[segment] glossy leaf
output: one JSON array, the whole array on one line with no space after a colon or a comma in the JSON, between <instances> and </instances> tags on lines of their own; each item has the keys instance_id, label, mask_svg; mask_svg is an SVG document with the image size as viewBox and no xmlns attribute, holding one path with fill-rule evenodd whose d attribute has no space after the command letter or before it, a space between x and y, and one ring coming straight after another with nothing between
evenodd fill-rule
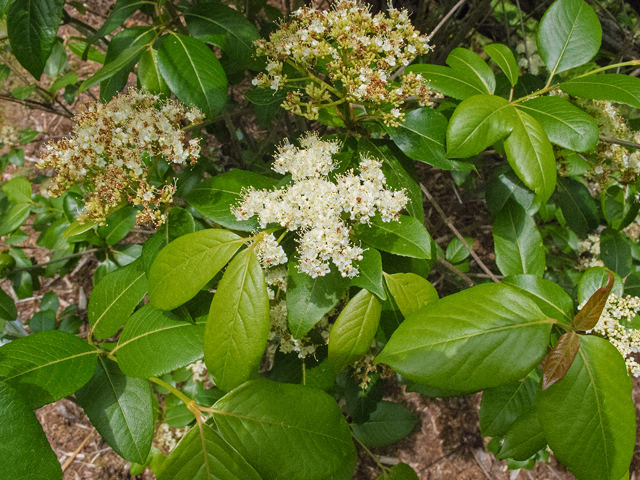
<instances>
[{"instance_id":1,"label":"glossy leaf","mask_svg":"<svg viewBox=\"0 0 640 480\"><path fill-rule=\"evenodd\" d=\"M112 77L117 73L125 69L125 67L131 63L135 63L142 54L149 46L148 44L135 44L125 49L111 62L107 63L92 76L83 82L80 86L79 91L83 92L96 85Z\"/></svg>"},{"instance_id":2,"label":"glossy leaf","mask_svg":"<svg viewBox=\"0 0 640 480\"><path fill-rule=\"evenodd\" d=\"M512 459L518 461L523 461L527 460L547 445L543 430L538 419L537 413L534 411L525 414L517 419L506 434L501 449L495 458L502 459Z\"/></svg>"},{"instance_id":3,"label":"glossy leaf","mask_svg":"<svg viewBox=\"0 0 640 480\"><path fill-rule=\"evenodd\" d=\"M21 203L19 204L12 204L9 209L0 216L0 236L4 236L14 231L26 221L30 214L31 205L28 203Z\"/></svg>"},{"instance_id":4,"label":"glossy leaf","mask_svg":"<svg viewBox=\"0 0 640 480\"><path fill-rule=\"evenodd\" d=\"M582 183L570 177L560 177L558 180L558 194L557 203L561 210L568 226L580 237L584 238L599 225L599 218L596 205L587 187Z\"/></svg>"},{"instance_id":5,"label":"glossy leaf","mask_svg":"<svg viewBox=\"0 0 640 480\"><path fill-rule=\"evenodd\" d=\"M204 325L177 320L175 316L168 312L157 310L150 305L145 305L128 320L119 338L117 347L111 352L117 355L119 368L128 376L144 378L157 377L190 364L203 357Z\"/></svg>"},{"instance_id":6,"label":"glossy leaf","mask_svg":"<svg viewBox=\"0 0 640 480\"><path fill-rule=\"evenodd\" d=\"M371 415L368 421L360 425L356 424L353 425L353 434L360 442L369 447L380 447L392 444L407 436L412 431L416 424L416 417L405 406L390 402L384 401L379 403L377 408Z\"/></svg>"},{"instance_id":7,"label":"glossy leaf","mask_svg":"<svg viewBox=\"0 0 640 480\"><path fill-rule=\"evenodd\" d=\"M92 38L93 42L111 33L119 27L140 8L145 4L148 3L148 0L117 0L109 15ZM83 60L87 59L83 54Z\"/></svg>"},{"instance_id":8,"label":"glossy leaf","mask_svg":"<svg viewBox=\"0 0 640 480\"><path fill-rule=\"evenodd\" d=\"M602 29L597 16L593 9L583 0L557 0L545 13L539 25L537 35L537 43L539 54L552 75L556 74L584 64L593 58L600 47L602 36Z\"/></svg>"},{"instance_id":9,"label":"glossy leaf","mask_svg":"<svg viewBox=\"0 0 640 480\"><path fill-rule=\"evenodd\" d=\"M336 306L342 295L349 285L349 278L343 278L334 265L328 274L314 278L305 273L299 272L295 261L289 261L288 268L287 293L286 302L289 328L294 338L300 338L308 333L314 325Z\"/></svg>"},{"instance_id":10,"label":"glossy leaf","mask_svg":"<svg viewBox=\"0 0 640 480\"><path fill-rule=\"evenodd\" d=\"M490 67L474 52L470 50L462 48L456 48L451 51L445 62L455 70L460 72L464 72L469 78L473 80L474 85L482 89L484 94L493 94L495 90L495 77Z\"/></svg>"},{"instance_id":11,"label":"glossy leaf","mask_svg":"<svg viewBox=\"0 0 640 480\"><path fill-rule=\"evenodd\" d=\"M250 459L252 465L264 480L274 480L278 478L287 478L293 480L324 480L351 465L355 468L356 453L348 425L333 397L318 389L292 384L282 384L261 379L248 382L226 395L214 405L214 419L223 437L245 458Z\"/></svg>"},{"instance_id":12,"label":"glossy leaf","mask_svg":"<svg viewBox=\"0 0 640 480\"><path fill-rule=\"evenodd\" d=\"M38 80L39 80L55 43L57 31L63 16L64 0L19 0L11 3L8 10L6 20L8 37L11 45L11 52L22 66Z\"/></svg>"},{"instance_id":13,"label":"glossy leaf","mask_svg":"<svg viewBox=\"0 0 640 480\"><path fill-rule=\"evenodd\" d=\"M446 136L447 150L447 156L451 158L463 158L472 156L481 152L489 146L502 139L511 133L517 120L514 108L503 98L492 95L475 95L465 100L457 107L452 116L449 123Z\"/></svg>"},{"instance_id":14,"label":"glossy leaf","mask_svg":"<svg viewBox=\"0 0 640 480\"><path fill-rule=\"evenodd\" d=\"M471 164L450 160L445 157L444 145L447 128L447 120L442 114L431 108L421 108L411 111L405 115L405 120L396 127L386 127L387 132L398 147L411 159L423 162L443 170L469 170L473 168Z\"/></svg>"},{"instance_id":15,"label":"glossy leaf","mask_svg":"<svg viewBox=\"0 0 640 480\"><path fill-rule=\"evenodd\" d=\"M605 287L608 282L610 272L603 267L590 267L585 271L580 279L578 286L578 304L583 304L599 289ZM612 289L612 293L619 297L623 295L624 283L619 275L613 273L614 279L614 284Z\"/></svg>"},{"instance_id":16,"label":"glossy leaf","mask_svg":"<svg viewBox=\"0 0 640 480\"><path fill-rule=\"evenodd\" d=\"M4 382L0 381L0 433L0 456L2 460L0 464L0 478L28 480L57 479L62 479L62 471L56 455L51 448L41 425L31 407L14 388Z\"/></svg>"},{"instance_id":17,"label":"glossy leaf","mask_svg":"<svg viewBox=\"0 0 640 480\"><path fill-rule=\"evenodd\" d=\"M144 243L141 255L141 259L148 277L152 264L159 253L167 244L180 237L195 232L195 222L192 215L184 209L176 207L170 209L166 222L162 227Z\"/></svg>"},{"instance_id":18,"label":"glossy leaf","mask_svg":"<svg viewBox=\"0 0 640 480\"><path fill-rule=\"evenodd\" d=\"M115 245L121 240L125 238L128 233L132 230L135 225L137 213L137 210L132 206L125 206L107 217L105 225L98 227L97 232L100 237L104 239L107 245Z\"/></svg>"},{"instance_id":19,"label":"glossy leaf","mask_svg":"<svg viewBox=\"0 0 640 480\"><path fill-rule=\"evenodd\" d=\"M97 350L71 334L55 330L50 330L17 339L0 347L0 381L5 383L16 389L29 404L31 409L36 409L70 395L87 382L95 372L96 364Z\"/></svg>"},{"instance_id":20,"label":"glossy leaf","mask_svg":"<svg viewBox=\"0 0 640 480\"><path fill-rule=\"evenodd\" d=\"M151 267L149 275L149 301L154 307L164 310L170 310L176 308L192 298L224 267L245 240L233 233L225 230L211 229L206 229L179 237L161 250Z\"/></svg>"},{"instance_id":21,"label":"glossy leaf","mask_svg":"<svg viewBox=\"0 0 640 480\"><path fill-rule=\"evenodd\" d=\"M487 206L492 215L496 217L510 199L522 206L528 212L534 201L534 193L528 188L524 184L512 169L508 168L507 170L497 173L493 180L487 186L485 195Z\"/></svg>"},{"instance_id":22,"label":"glossy leaf","mask_svg":"<svg viewBox=\"0 0 640 480\"><path fill-rule=\"evenodd\" d=\"M369 351L377 330L382 309L382 305L373 294L362 288L346 305L336 320L331 330L328 346L328 359L336 372L340 371L357 360Z\"/></svg>"},{"instance_id":23,"label":"glossy leaf","mask_svg":"<svg viewBox=\"0 0 640 480\"><path fill-rule=\"evenodd\" d=\"M265 349L270 329L269 312L269 299L262 269L253 250L244 250L230 262L215 293L206 325L204 341L205 345L204 351L207 368L214 378L217 386L224 390L230 390L240 385L257 372Z\"/></svg>"},{"instance_id":24,"label":"glossy leaf","mask_svg":"<svg viewBox=\"0 0 640 480\"><path fill-rule=\"evenodd\" d=\"M445 253L445 259L453 264L460 263L467 259L470 255L469 251L465 245L459 238L456 237L451 240L447 246ZM473 248L474 239L470 237L466 237L465 241Z\"/></svg>"},{"instance_id":25,"label":"glossy leaf","mask_svg":"<svg viewBox=\"0 0 640 480\"><path fill-rule=\"evenodd\" d=\"M347 378L345 382L344 390L345 408L347 413L356 424L361 424L369 420L371 415L382 400L384 395L384 382L376 371L369 376L370 380L364 388L360 381L353 376L350 372L347 372Z\"/></svg>"},{"instance_id":26,"label":"glossy leaf","mask_svg":"<svg viewBox=\"0 0 640 480\"><path fill-rule=\"evenodd\" d=\"M458 100L463 100L472 96L487 93L483 86L478 86L472 77L465 72L461 72L448 67L437 65L417 64L408 66L405 71L409 73L413 72L422 76L427 84L432 88L437 91Z\"/></svg>"},{"instance_id":27,"label":"glossy leaf","mask_svg":"<svg viewBox=\"0 0 640 480\"><path fill-rule=\"evenodd\" d=\"M483 392L479 415L479 419L482 436L491 437L500 437L504 436L518 417L534 409L539 380L534 379L531 373L527 378L494 388L487 389Z\"/></svg>"},{"instance_id":28,"label":"glossy leaf","mask_svg":"<svg viewBox=\"0 0 640 480\"><path fill-rule=\"evenodd\" d=\"M599 132L596 120L585 112L572 104L567 99L557 96L545 96L532 99L517 105L517 109L525 112L539 122L551 143L578 152L594 151L598 141Z\"/></svg>"},{"instance_id":29,"label":"glossy leaf","mask_svg":"<svg viewBox=\"0 0 640 480\"><path fill-rule=\"evenodd\" d=\"M14 301L4 290L0 290L0 320L10 321L14 321L17 317L17 309Z\"/></svg>"},{"instance_id":30,"label":"glossy leaf","mask_svg":"<svg viewBox=\"0 0 640 480\"><path fill-rule=\"evenodd\" d=\"M500 44L492 44L484 46L485 52L492 58L505 74L512 87L514 87L518 81L519 75L519 69L512 51L507 46Z\"/></svg>"},{"instance_id":31,"label":"glossy leaf","mask_svg":"<svg viewBox=\"0 0 640 480\"><path fill-rule=\"evenodd\" d=\"M495 219L493 232L496 255L496 263L501 272L505 275L529 274L541 277L545 270L545 252L540 235L532 218L526 213L522 207L513 201L509 201Z\"/></svg>"},{"instance_id":32,"label":"glossy leaf","mask_svg":"<svg viewBox=\"0 0 640 480\"><path fill-rule=\"evenodd\" d=\"M142 54L139 61L137 72L140 85L149 92L153 94L159 94L165 96L169 96L171 92L167 84L158 69L157 56L157 50L150 48Z\"/></svg>"},{"instance_id":33,"label":"glossy leaf","mask_svg":"<svg viewBox=\"0 0 640 480\"><path fill-rule=\"evenodd\" d=\"M505 384L522 378L537 365L545 354L552 325L555 321L546 317L532 300L503 284L483 284L443 298L428 308L417 311L401 323L383 350L376 359L376 363L384 363L411 380L439 389L472 392Z\"/></svg>"},{"instance_id":34,"label":"glossy leaf","mask_svg":"<svg viewBox=\"0 0 640 480\"><path fill-rule=\"evenodd\" d=\"M590 99L608 101L630 105L635 108L640 108L640 79L634 76L619 74L603 74L597 75L581 76L560 84L558 88L571 95Z\"/></svg>"},{"instance_id":35,"label":"glossy leaf","mask_svg":"<svg viewBox=\"0 0 640 480\"><path fill-rule=\"evenodd\" d=\"M502 282L517 290L521 293L533 300L543 313L549 317L554 318L564 323L571 323L574 309L571 297L566 293L562 287L548 280L532 275L515 275L504 278Z\"/></svg>"},{"instance_id":36,"label":"glossy leaf","mask_svg":"<svg viewBox=\"0 0 640 480\"><path fill-rule=\"evenodd\" d=\"M538 400L538 417L544 431L546 439L556 458L566 465L573 474L582 480L598 480L606 478L620 478L628 471L635 445L635 408L631 396L632 382L627 372L624 360L616 349L607 340L594 336L581 336L579 351L571 367L563 379L542 392Z\"/></svg>"},{"instance_id":37,"label":"glossy leaf","mask_svg":"<svg viewBox=\"0 0 640 480\"><path fill-rule=\"evenodd\" d=\"M225 105L227 98L227 81L226 76L215 54L201 41L194 38L173 33L161 39L158 49L158 67L162 75L172 92L184 103L188 105L192 104L199 108L208 118L214 118Z\"/></svg>"},{"instance_id":38,"label":"glossy leaf","mask_svg":"<svg viewBox=\"0 0 640 480\"><path fill-rule=\"evenodd\" d=\"M398 255L422 259L432 259L433 250L432 246L433 240L420 221L412 217L401 215L399 221L383 222L379 215L375 215L368 224L357 223L354 228L357 237L366 243L380 250Z\"/></svg>"},{"instance_id":39,"label":"glossy leaf","mask_svg":"<svg viewBox=\"0 0 640 480\"><path fill-rule=\"evenodd\" d=\"M378 478L378 480L418 480L418 477L415 471L408 464L404 463L400 463L395 465L387 472Z\"/></svg>"},{"instance_id":40,"label":"glossy leaf","mask_svg":"<svg viewBox=\"0 0 640 480\"><path fill-rule=\"evenodd\" d=\"M562 380L568 371L572 364L580 346L579 337L573 330L562 335L555 346L550 351L543 365L543 377L542 390L545 390L558 381Z\"/></svg>"},{"instance_id":41,"label":"glossy leaf","mask_svg":"<svg viewBox=\"0 0 640 480\"><path fill-rule=\"evenodd\" d=\"M407 317L424 306L438 300L438 293L431 283L422 277L413 273L398 273L389 275L385 273L384 276L388 288L403 316Z\"/></svg>"},{"instance_id":42,"label":"glossy leaf","mask_svg":"<svg viewBox=\"0 0 640 480\"><path fill-rule=\"evenodd\" d=\"M30 182L23 177L15 177L2 186L2 190L10 201L14 203L30 203L32 191Z\"/></svg>"},{"instance_id":43,"label":"glossy leaf","mask_svg":"<svg viewBox=\"0 0 640 480\"><path fill-rule=\"evenodd\" d=\"M150 450L153 437L153 418L151 392L147 380L127 377L118 369L118 364L105 357L98 357L98 367L92 379L81 389L76 394L76 398L98 432L114 451L126 460L138 463L144 463Z\"/></svg>"},{"instance_id":44,"label":"glossy leaf","mask_svg":"<svg viewBox=\"0 0 640 480\"><path fill-rule=\"evenodd\" d=\"M513 130L504 143L505 152L510 165L527 186L535 192L540 202L545 203L556 188L556 163L553 148L540 124L531 116L521 110L516 109Z\"/></svg>"},{"instance_id":45,"label":"glossy leaf","mask_svg":"<svg viewBox=\"0 0 640 480\"><path fill-rule=\"evenodd\" d=\"M606 285L597 289L592 295L587 302L577 314L573 320L573 324L578 331L585 331L593 329L596 326L604 308L607 300L614 286L614 277L612 273L607 270L608 278Z\"/></svg>"},{"instance_id":46,"label":"glossy leaf","mask_svg":"<svg viewBox=\"0 0 640 480\"><path fill-rule=\"evenodd\" d=\"M193 480L261 480L261 478L251 465L212 428L208 424L201 423L193 427L181 440L177 447L170 452L157 475L157 480L171 480L181 478Z\"/></svg>"},{"instance_id":47,"label":"glossy leaf","mask_svg":"<svg viewBox=\"0 0 640 480\"><path fill-rule=\"evenodd\" d=\"M607 222L610 227L616 230L622 230L631 224L637 216L640 209L640 204L635 200L636 193L636 189L629 186L625 188L615 185L613 185L601 194L601 201L602 211Z\"/></svg>"},{"instance_id":48,"label":"glossy leaf","mask_svg":"<svg viewBox=\"0 0 640 480\"><path fill-rule=\"evenodd\" d=\"M631 249L627 238L623 233L607 228L600 233L600 257L605 267L610 269L621 277L626 277L631 271L632 262Z\"/></svg>"},{"instance_id":49,"label":"glossy leaf","mask_svg":"<svg viewBox=\"0 0 640 480\"><path fill-rule=\"evenodd\" d=\"M386 293L384 289L383 280L382 261L380 253L375 248L369 248L363 252L363 259L356 263L360 272L359 275L351 279L351 285L366 289L377 296L382 301L386 300Z\"/></svg>"},{"instance_id":50,"label":"glossy leaf","mask_svg":"<svg viewBox=\"0 0 640 480\"><path fill-rule=\"evenodd\" d=\"M91 295L87 313L93 336L99 339L108 338L116 333L127 320L135 308L147 293L147 281L141 260L138 260L126 266L110 273L97 284Z\"/></svg>"}]
</instances>

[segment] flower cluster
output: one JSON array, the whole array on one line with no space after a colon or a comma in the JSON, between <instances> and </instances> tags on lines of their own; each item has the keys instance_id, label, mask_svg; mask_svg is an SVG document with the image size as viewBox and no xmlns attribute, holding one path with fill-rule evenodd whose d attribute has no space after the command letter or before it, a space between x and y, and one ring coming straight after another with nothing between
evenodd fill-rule
<instances>
[{"instance_id":1,"label":"flower cluster","mask_svg":"<svg viewBox=\"0 0 640 480\"><path fill-rule=\"evenodd\" d=\"M640 310L640 298L629 296L621 297L611 294L607 300L605 307L597 324L591 332L602 335L616 347L625 360L629 373L636 377L640 376L640 366L630 354L640 352L640 330L629 327L630 323L636 316Z\"/></svg>"},{"instance_id":2,"label":"flower cluster","mask_svg":"<svg viewBox=\"0 0 640 480\"><path fill-rule=\"evenodd\" d=\"M19 140L19 134L18 130L14 127L9 125L4 125L0 130L0 143L6 146L7 145L9 146L17 144Z\"/></svg>"},{"instance_id":3,"label":"flower cluster","mask_svg":"<svg viewBox=\"0 0 640 480\"><path fill-rule=\"evenodd\" d=\"M269 40L256 40L257 54L267 57L267 72L259 74L253 81L254 85L277 90L288 82L300 82L295 78L288 78L283 69L285 63L299 71L306 84L305 91L290 91L283 106L297 114L312 119L317 119L321 108L344 101L375 107L389 107L384 110L383 117L386 123L396 126L404 117L399 108L402 102L410 97L416 97L422 105L428 104L434 92L423 84L421 75L409 74L399 82L392 81L393 73L399 68L407 65L417 56L430 50L427 37L418 33L410 23L407 12L390 8L388 16L382 13L372 15L368 7L355 0L339 0L330 11L305 7L294 12L294 19L281 25L279 29L271 35Z\"/></svg>"},{"instance_id":4,"label":"flower cluster","mask_svg":"<svg viewBox=\"0 0 640 480\"><path fill-rule=\"evenodd\" d=\"M72 137L48 143L46 155L37 163L39 168L53 168L57 171L53 186L49 190L49 195L58 196L75 184L84 183L89 198L85 204L85 212L78 217L79 223L90 222L104 223L110 210L126 202L144 207L138 214L138 223L152 223L159 226L165 219L165 215L158 210L159 205L171 203L175 187L169 184L157 189L147 182L151 167L162 157L175 164L194 163L200 152L198 140L193 139L186 143L184 132L181 128L182 122L200 123L204 117L196 108L188 109L173 100L162 100L157 96L131 89L127 94L121 94L107 104L93 103L87 104L82 112L75 117L76 125Z\"/></svg>"},{"instance_id":5,"label":"flower cluster","mask_svg":"<svg viewBox=\"0 0 640 480\"><path fill-rule=\"evenodd\" d=\"M599 259L600 251L600 236L595 234L590 234L587 238L578 242L579 253L579 262L577 268L579 270L587 270L588 268L598 266L603 267L604 263Z\"/></svg>"},{"instance_id":6,"label":"flower cluster","mask_svg":"<svg viewBox=\"0 0 640 480\"><path fill-rule=\"evenodd\" d=\"M339 150L338 144L321 140L313 133L301 139L302 150L286 142L281 148L272 168L279 173L292 173L293 184L272 191L251 189L245 191L242 203L231 210L238 220L246 220L257 214L260 226L263 230L269 223L276 223L290 231L299 231L299 270L315 278L330 273L329 261L333 262L344 277L358 276L359 270L352 262L362 259L363 249L350 241L348 220L366 223L378 212L384 222L398 219L408 200L404 190L392 191L386 188L386 179L377 160L365 158L361 159L359 175L349 170L342 175L336 175L336 184L326 177L335 167L331 156ZM276 252L275 256L281 260L284 255Z\"/></svg>"}]
</instances>

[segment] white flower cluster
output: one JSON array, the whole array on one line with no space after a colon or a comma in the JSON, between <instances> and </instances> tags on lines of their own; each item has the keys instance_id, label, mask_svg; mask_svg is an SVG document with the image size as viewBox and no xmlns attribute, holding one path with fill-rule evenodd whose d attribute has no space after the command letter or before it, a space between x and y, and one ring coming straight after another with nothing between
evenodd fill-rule
<instances>
[{"instance_id":1,"label":"white flower cluster","mask_svg":"<svg viewBox=\"0 0 640 480\"><path fill-rule=\"evenodd\" d=\"M599 259L600 251L600 236L596 234L590 234L587 238L578 242L579 252L579 262L576 268L579 270L587 270L588 268L598 266L603 267L604 263Z\"/></svg>"},{"instance_id":2,"label":"white flower cluster","mask_svg":"<svg viewBox=\"0 0 640 480\"><path fill-rule=\"evenodd\" d=\"M627 326L636 316L640 310L640 298L629 296L621 297L611 294L608 299L601 316L596 326L590 331L604 336L609 342L617 348L625 360L629 373L636 377L640 377L640 366L630 354L640 352L640 330L631 328ZM579 307L580 308L584 307L584 303Z\"/></svg>"},{"instance_id":3,"label":"white flower cluster","mask_svg":"<svg viewBox=\"0 0 640 480\"><path fill-rule=\"evenodd\" d=\"M265 271L265 279L267 286L268 295L270 300L278 299L281 292L286 294L287 284L287 269L283 267L279 267L277 268L271 268Z\"/></svg>"},{"instance_id":4,"label":"white flower cluster","mask_svg":"<svg viewBox=\"0 0 640 480\"><path fill-rule=\"evenodd\" d=\"M267 268L288 262L287 256L284 251L277 241L273 234L269 234L264 236L262 240L257 244L254 251L260 262L263 267Z\"/></svg>"},{"instance_id":5,"label":"white flower cluster","mask_svg":"<svg viewBox=\"0 0 640 480\"><path fill-rule=\"evenodd\" d=\"M172 451L177 445L180 439L185 436L190 427L186 427L172 430L170 426L166 423L161 423L156 430L154 439L158 449L168 452Z\"/></svg>"},{"instance_id":6,"label":"white flower cluster","mask_svg":"<svg viewBox=\"0 0 640 480\"><path fill-rule=\"evenodd\" d=\"M193 373L193 378L192 376L194 382L205 382L209 380L209 376L208 371L205 364L203 360L199 360L191 364L186 367L187 370L191 370Z\"/></svg>"},{"instance_id":7,"label":"white flower cluster","mask_svg":"<svg viewBox=\"0 0 640 480\"><path fill-rule=\"evenodd\" d=\"M0 143L6 146L9 146L17 144L19 140L19 132L14 126L6 125L0 129Z\"/></svg>"},{"instance_id":8,"label":"white flower cluster","mask_svg":"<svg viewBox=\"0 0 640 480\"><path fill-rule=\"evenodd\" d=\"M366 223L378 212L385 222L397 219L408 200L403 190L393 191L385 189L386 180L378 161L364 158L361 162L359 176L352 171L336 176L337 185L328 180L327 174L335 168L331 156L339 150L337 144L320 140L313 132L301 140L302 150L287 143L281 147L273 168L280 173L290 172L294 180L293 184L273 191L249 189L245 194L242 203L232 210L238 220L246 220L257 214L261 228L265 228L270 223L276 223L289 230L299 232L299 270L313 277L323 276L330 272L329 261L333 262L344 278L358 276L359 271L353 262L362 259L363 249L351 243L349 238L350 228L343 218L343 213L348 214L351 220Z\"/></svg>"}]
</instances>

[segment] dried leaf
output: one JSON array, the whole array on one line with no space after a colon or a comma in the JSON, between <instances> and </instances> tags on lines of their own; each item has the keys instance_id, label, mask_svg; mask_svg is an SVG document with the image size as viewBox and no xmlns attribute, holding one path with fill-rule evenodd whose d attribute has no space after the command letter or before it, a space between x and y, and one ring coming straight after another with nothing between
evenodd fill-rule
<instances>
[{"instance_id":1,"label":"dried leaf","mask_svg":"<svg viewBox=\"0 0 640 480\"><path fill-rule=\"evenodd\" d=\"M579 336L574 332L569 332L562 335L556 345L552 348L545 361L543 367L543 382L542 389L544 390L560 380L565 376L572 364L580 346Z\"/></svg>"},{"instance_id":2,"label":"dried leaf","mask_svg":"<svg viewBox=\"0 0 640 480\"><path fill-rule=\"evenodd\" d=\"M600 288L592 295L584 306L573 319L573 324L577 331L586 331L595 327L600 317L606 303L608 297L614 285L614 279L613 274L609 271L607 271L608 279L606 286Z\"/></svg>"}]
</instances>

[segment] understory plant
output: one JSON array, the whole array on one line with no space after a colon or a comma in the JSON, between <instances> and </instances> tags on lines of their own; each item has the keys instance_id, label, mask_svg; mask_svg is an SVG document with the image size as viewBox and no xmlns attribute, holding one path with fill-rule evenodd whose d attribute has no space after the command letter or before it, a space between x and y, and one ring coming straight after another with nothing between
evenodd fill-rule
<instances>
[{"instance_id":1,"label":"understory plant","mask_svg":"<svg viewBox=\"0 0 640 480\"><path fill-rule=\"evenodd\" d=\"M86 311L74 305L61 311L57 295L48 292L33 317L20 319L13 298L0 290L0 478L61 479L61 467L33 411L65 397L79 404L108 445L140 474L148 465L158 479L351 479L358 461L357 444L377 461L382 479L417 479L417 473L406 463L387 468L369 449L393 444L411 433L418 421L406 406L384 400L386 386L395 382L429 397L453 397L483 392L478 421L488 449L512 469L530 468L553 453L579 480L627 479L635 445L636 423L631 381L640 371L635 355L640 349L639 148L640 79L625 73L640 62L611 63L601 49L602 30L596 12L582 0L555 0L536 27L537 65L517 60L519 49L493 42L476 51L455 46L443 65L429 64L430 37L415 30L408 13L394 8L375 14L358 0L337 0L327 11L303 6L284 20L265 2L231 7L216 1L118 1L104 24L65 44L56 34L61 21L81 29L58 0L5 1L9 48L16 61L34 80L10 94L64 115L82 94L97 98L77 108L72 135L50 143L36 166L52 178L27 172L2 184L0 230L9 248L0 252L0 272L21 300L32 296L39 279L70 274L81 257L93 253L99 262ZM496 265L487 266L474 250L474 239L460 233L419 178L416 161L447 173L459 188L479 192L491 216ZM234 89L244 89L244 105L262 126L286 119L289 136L266 136L264 149L234 122ZM424 194L454 235L436 243L425 226ZM29 131L3 130L1 141L11 149L0 165L20 165L18 146L33 139ZM38 233L37 245L53 251L50 262L38 264L24 254L27 218ZM85 79L68 69L66 49L103 65ZM207 156L211 136L234 149L232 169ZM135 225L154 229L143 244L126 243ZM437 290L429 280L434 272L447 272L448 288ZM139 9L150 22L117 30ZM525 25L514 24L524 43L528 42ZM132 72L140 88L124 89ZM21 31L35 32L26 42Z\"/></svg>"}]
</instances>

